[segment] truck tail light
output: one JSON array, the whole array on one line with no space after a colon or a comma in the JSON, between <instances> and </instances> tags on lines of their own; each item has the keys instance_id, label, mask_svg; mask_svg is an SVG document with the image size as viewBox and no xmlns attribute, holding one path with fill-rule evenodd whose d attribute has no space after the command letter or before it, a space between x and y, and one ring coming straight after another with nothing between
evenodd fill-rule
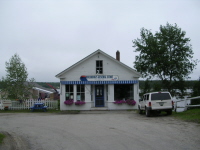
<instances>
[{"instance_id":1,"label":"truck tail light","mask_svg":"<svg viewBox=\"0 0 200 150\"><path fill-rule=\"evenodd\" d=\"M174 106L174 102L172 100L172 106Z\"/></svg>"},{"instance_id":2,"label":"truck tail light","mask_svg":"<svg viewBox=\"0 0 200 150\"><path fill-rule=\"evenodd\" d=\"M149 107L151 107L151 102L148 103Z\"/></svg>"}]
</instances>

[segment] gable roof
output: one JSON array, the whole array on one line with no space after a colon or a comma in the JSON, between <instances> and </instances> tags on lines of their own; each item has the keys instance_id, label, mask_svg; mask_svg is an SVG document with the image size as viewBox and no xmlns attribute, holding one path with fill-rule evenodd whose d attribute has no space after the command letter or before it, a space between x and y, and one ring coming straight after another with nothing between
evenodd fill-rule
<instances>
[{"instance_id":1,"label":"gable roof","mask_svg":"<svg viewBox=\"0 0 200 150\"><path fill-rule=\"evenodd\" d=\"M33 84L32 82L33 89L40 91L42 91L48 93L52 93L56 92L52 89L46 88L42 86L35 82Z\"/></svg>"},{"instance_id":2,"label":"gable roof","mask_svg":"<svg viewBox=\"0 0 200 150\"><path fill-rule=\"evenodd\" d=\"M73 68L77 66L85 61L89 59L93 56L97 54L101 54L112 60L118 64L128 69L133 72L133 73L137 75L136 77L140 77L142 75L130 67L121 62L117 60L113 57L109 55L102 51L102 50L99 49L97 50L84 58L79 61L73 65L61 72L54 77L60 78L64 73L65 73L69 71Z\"/></svg>"}]
</instances>

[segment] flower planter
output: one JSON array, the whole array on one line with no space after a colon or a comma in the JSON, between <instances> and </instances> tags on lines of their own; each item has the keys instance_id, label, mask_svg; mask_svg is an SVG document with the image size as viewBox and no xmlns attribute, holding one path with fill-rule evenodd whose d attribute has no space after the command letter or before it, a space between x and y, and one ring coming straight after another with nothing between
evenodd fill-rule
<instances>
[{"instance_id":1,"label":"flower planter","mask_svg":"<svg viewBox=\"0 0 200 150\"><path fill-rule=\"evenodd\" d=\"M129 105L133 106L137 103L135 102L137 101L128 99L127 101L126 99L126 103Z\"/></svg>"},{"instance_id":2,"label":"flower planter","mask_svg":"<svg viewBox=\"0 0 200 150\"><path fill-rule=\"evenodd\" d=\"M72 105L74 102L74 100L72 99L68 99L70 100L66 100L65 99L64 104L68 105Z\"/></svg>"},{"instance_id":3,"label":"flower planter","mask_svg":"<svg viewBox=\"0 0 200 150\"><path fill-rule=\"evenodd\" d=\"M118 105L126 103L127 104L133 106L136 104L136 101L134 100L127 99L129 100L117 100L114 102L112 103L116 104L120 104Z\"/></svg>"},{"instance_id":4,"label":"flower planter","mask_svg":"<svg viewBox=\"0 0 200 150\"><path fill-rule=\"evenodd\" d=\"M83 101L77 101L76 100L75 105L81 106L79 105L84 105L86 103Z\"/></svg>"},{"instance_id":5,"label":"flower planter","mask_svg":"<svg viewBox=\"0 0 200 150\"><path fill-rule=\"evenodd\" d=\"M116 100L116 101L112 103L117 104L122 104L127 102L124 100Z\"/></svg>"}]
</instances>

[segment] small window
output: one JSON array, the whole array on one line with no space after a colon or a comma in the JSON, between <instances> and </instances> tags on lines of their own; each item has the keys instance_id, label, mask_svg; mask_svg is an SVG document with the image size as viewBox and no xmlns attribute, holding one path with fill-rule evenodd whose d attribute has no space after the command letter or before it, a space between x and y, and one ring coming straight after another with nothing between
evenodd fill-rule
<instances>
[{"instance_id":1,"label":"small window","mask_svg":"<svg viewBox=\"0 0 200 150\"><path fill-rule=\"evenodd\" d=\"M97 60L96 63L96 74L103 74L103 61L101 60Z\"/></svg>"},{"instance_id":2,"label":"small window","mask_svg":"<svg viewBox=\"0 0 200 150\"><path fill-rule=\"evenodd\" d=\"M146 102L147 98L146 100L147 96L145 95L143 95L143 100L145 100Z\"/></svg>"},{"instance_id":3,"label":"small window","mask_svg":"<svg viewBox=\"0 0 200 150\"><path fill-rule=\"evenodd\" d=\"M149 94L147 94L147 100L149 100Z\"/></svg>"}]
</instances>

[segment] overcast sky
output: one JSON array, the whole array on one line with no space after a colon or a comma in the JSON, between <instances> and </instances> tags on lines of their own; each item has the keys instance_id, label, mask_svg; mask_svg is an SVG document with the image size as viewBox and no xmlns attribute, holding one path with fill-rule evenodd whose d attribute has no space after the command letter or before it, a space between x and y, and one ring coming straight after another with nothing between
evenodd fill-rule
<instances>
[{"instance_id":1,"label":"overcast sky","mask_svg":"<svg viewBox=\"0 0 200 150\"><path fill-rule=\"evenodd\" d=\"M147 29L151 29L153 33L159 30L159 25L166 25L167 22L171 24L177 24L182 30L186 31L186 37L190 37L195 59L200 59L199 51L200 47L200 0L0 0L0 78L6 75L5 64L16 52L20 57L28 70L29 75L28 79L33 78L38 82L59 82L59 80L54 76L90 54L99 49L114 57L116 56L116 51L119 50L121 54L121 62L133 68L133 63L137 54L134 50L132 41L137 38L140 38L140 29L143 27ZM192 80L197 80L200 75L200 63L190 76Z\"/></svg>"}]
</instances>

